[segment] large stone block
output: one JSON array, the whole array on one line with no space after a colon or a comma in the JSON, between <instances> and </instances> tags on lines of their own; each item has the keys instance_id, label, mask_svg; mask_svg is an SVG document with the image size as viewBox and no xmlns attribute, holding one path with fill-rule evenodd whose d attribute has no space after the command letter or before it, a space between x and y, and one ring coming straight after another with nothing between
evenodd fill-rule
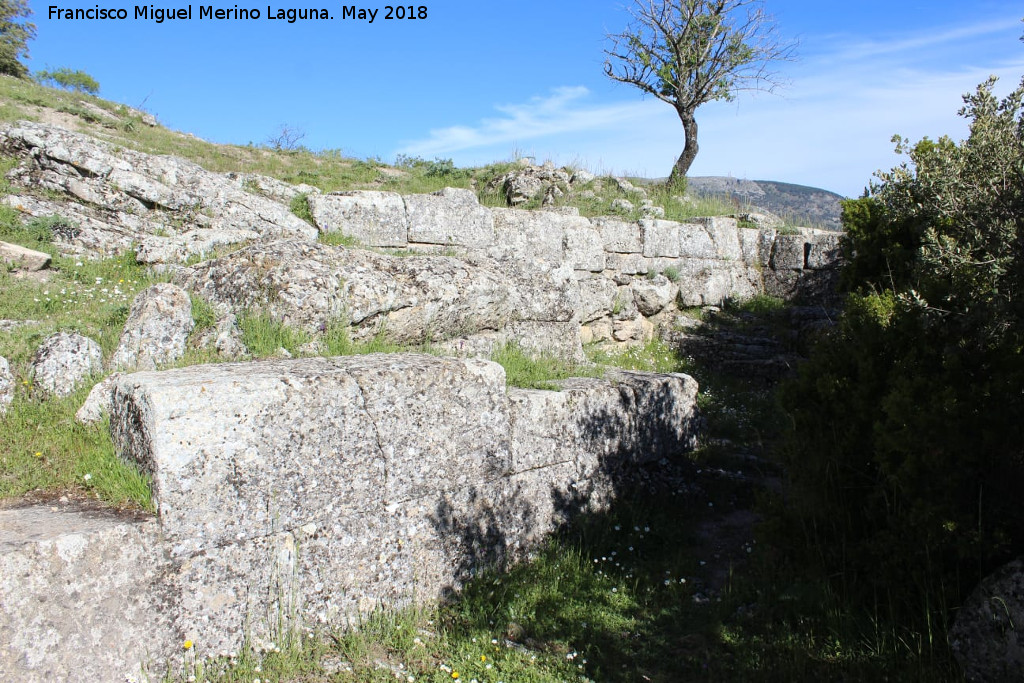
<instances>
[{"instance_id":1,"label":"large stone block","mask_svg":"<svg viewBox=\"0 0 1024 683\"><path fill-rule=\"evenodd\" d=\"M603 243L604 250L609 253L640 254L643 249L640 225L636 223L626 222L615 218L602 216L590 220L595 228L600 232Z\"/></svg>"},{"instance_id":2,"label":"large stone block","mask_svg":"<svg viewBox=\"0 0 1024 683\"><path fill-rule=\"evenodd\" d=\"M751 228L738 228L738 234L742 260L749 265L765 268L769 266L772 250L777 230L768 228L755 229Z\"/></svg>"},{"instance_id":3,"label":"large stone block","mask_svg":"<svg viewBox=\"0 0 1024 683\"><path fill-rule=\"evenodd\" d=\"M718 250L710 232L704 225L697 223L688 223L679 225L679 257L686 258L713 259L718 258Z\"/></svg>"},{"instance_id":4,"label":"large stone block","mask_svg":"<svg viewBox=\"0 0 1024 683\"><path fill-rule=\"evenodd\" d=\"M405 247L409 240L409 228L404 199L397 193L374 191L352 191L322 195L312 195L308 197L310 210L317 228L323 233L339 232L354 238L366 246L381 247Z\"/></svg>"},{"instance_id":5,"label":"large stone block","mask_svg":"<svg viewBox=\"0 0 1024 683\"><path fill-rule=\"evenodd\" d=\"M808 240L804 235L777 235L774 241L774 245L770 263L772 269L777 271L788 270L800 270L805 269Z\"/></svg>"},{"instance_id":6,"label":"large stone block","mask_svg":"<svg viewBox=\"0 0 1024 683\"><path fill-rule=\"evenodd\" d=\"M182 644L172 626L173 616L159 577L167 565L159 547L159 529L155 520L118 517L110 513L82 508L57 510L45 505L0 510L0 634L0 680L29 683L63 681L121 681L127 673L140 680L143 667L170 657Z\"/></svg>"},{"instance_id":7,"label":"large stone block","mask_svg":"<svg viewBox=\"0 0 1024 683\"><path fill-rule=\"evenodd\" d=\"M585 219L565 225L565 254L567 262L576 270L596 272L604 271L606 262L603 241L599 231Z\"/></svg>"},{"instance_id":8,"label":"large stone block","mask_svg":"<svg viewBox=\"0 0 1024 683\"><path fill-rule=\"evenodd\" d=\"M680 224L672 221L653 219L641 219L640 224L643 242L643 257L655 257L678 258L680 254Z\"/></svg>"},{"instance_id":9,"label":"large stone block","mask_svg":"<svg viewBox=\"0 0 1024 683\"><path fill-rule=\"evenodd\" d=\"M178 556L218 544L265 536L331 515L362 511L506 473L509 463L503 369L492 363L411 355L374 356L201 366L160 373L138 373L124 377L114 386L111 410L112 433L119 452L152 475L154 497L164 531Z\"/></svg>"},{"instance_id":10,"label":"large stone block","mask_svg":"<svg viewBox=\"0 0 1024 683\"><path fill-rule=\"evenodd\" d=\"M408 195L404 197L408 223L408 238L410 242L432 244L459 246L476 249L484 249L494 244L494 220L490 210L480 205L474 192L466 189L446 188L432 194Z\"/></svg>"},{"instance_id":11,"label":"large stone block","mask_svg":"<svg viewBox=\"0 0 1024 683\"><path fill-rule=\"evenodd\" d=\"M26 248L18 245L0 241L0 260L11 267L28 271L38 271L44 269L50 264L51 258L49 254Z\"/></svg>"},{"instance_id":12,"label":"large stone block","mask_svg":"<svg viewBox=\"0 0 1024 683\"><path fill-rule=\"evenodd\" d=\"M704 225L714 245L716 258L732 261L742 259L742 252L740 246L738 231L738 224L736 218L719 216L717 217L705 217L697 219Z\"/></svg>"},{"instance_id":13,"label":"large stone block","mask_svg":"<svg viewBox=\"0 0 1024 683\"><path fill-rule=\"evenodd\" d=\"M564 262L565 227L588 222L580 217L567 216L552 212L514 209L492 209L495 226L495 245L489 253L500 261L520 261L543 260L553 264L560 264Z\"/></svg>"},{"instance_id":14,"label":"large stone block","mask_svg":"<svg viewBox=\"0 0 1024 683\"><path fill-rule=\"evenodd\" d=\"M806 268L816 270L837 267L841 256L841 248L843 233L823 233L816 235L810 243L806 259Z\"/></svg>"}]
</instances>

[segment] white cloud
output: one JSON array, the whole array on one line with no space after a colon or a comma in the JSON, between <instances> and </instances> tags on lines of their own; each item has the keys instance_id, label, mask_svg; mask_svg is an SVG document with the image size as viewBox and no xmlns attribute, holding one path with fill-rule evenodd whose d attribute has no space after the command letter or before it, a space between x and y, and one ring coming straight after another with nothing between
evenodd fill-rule
<instances>
[{"instance_id":1,"label":"white cloud","mask_svg":"<svg viewBox=\"0 0 1024 683\"><path fill-rule=\"evenodd\" d=\"M591 91L581 86L554 88L549 96L532 98L528 103L499 105L494 108L505 116L485 119L475 126L455 126L432 130L426 139L409 143L398 152L406 154L425 156L445 155L466 150L526 142L551 136L613 128L635 118L636 103L593 105L584 103Z\"/></svg>"}]
</instances>

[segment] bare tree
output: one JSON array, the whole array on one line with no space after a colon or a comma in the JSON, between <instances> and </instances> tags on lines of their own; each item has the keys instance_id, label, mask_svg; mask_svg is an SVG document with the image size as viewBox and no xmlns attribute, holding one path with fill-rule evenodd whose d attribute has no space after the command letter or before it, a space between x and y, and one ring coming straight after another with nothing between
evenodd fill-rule
<instances>
[{"instance_id":1,"label":"bare tree","mask_svg":"<svg viewBox=\"0 0 1024 683\"><path fill-rule=\"evenodd\" d=\"M268 137L267 144L276 151L294 151L300 149L300 142L305 138L306 134L302 129L284 124L282 124L277 133Z\"/></svg>"},{"instance_id":2,"label":"bare tree","mask_svg":"<svg viewBox=\"0 0 1024 683\"><path fill-rule=\"evenodd\" d=\"M738 92L748 90L773 91L783 83L772 67L776 62L794 60L796 44L780 40L775 22L763 9L761 0L635 0L631 13L633 20L624 32L606 36L611 42L604 65L605 74L613 80L632 85L674 107L684 127L684 147L670 174L669 183L676 183L684 179L698 152L696 110L703 104L717 100L732 100Z\"/></svg>"}]
</instances>

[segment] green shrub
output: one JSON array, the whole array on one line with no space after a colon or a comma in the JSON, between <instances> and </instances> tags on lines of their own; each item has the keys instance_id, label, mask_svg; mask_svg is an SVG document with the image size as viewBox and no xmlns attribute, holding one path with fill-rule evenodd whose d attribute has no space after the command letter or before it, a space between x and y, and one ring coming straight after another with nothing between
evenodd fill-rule
<instances>
[{"instance_id":1,"label":"green shrub","mask_svg":"<svg viewBox=\"0 0 1024 683\"><path fill-rule=\"evenodd\" d=\"M302 193L295 196L291 201L289 207L293 214L311 225L316 226L315 221L312 215L307 194Z\"/></svg>"},{"instance_id":2,"label":"green shrub","mask_svg":"<svg viewBox=\"0 0 1024 683\"><path fill-rule=\"evenodd\" d=\"M784 394L794 424L786 455L795 490L788 509L810 550L805 559L816 560L829 575L841 578L844 591L923 629L941 627L980 577L1024 550L1024 510L1016 501L1024 482L1021 448L1024 439L1024 250L1020 245L1024 219L1024 84L1000 102L993 96L991 79L967 98L962 114L971 120L969 139L957 144L947 138L910 145L896 137L898 151L908 153L909 162L880 176L868 195L845 206L848 264L843 279L851 294L837 330L817 346L808 364Z\"/></svg>"},{"instance_id":3,"label":"green shrub","mask_svg":"<svg viewBox=\"0 0 1024 683\"><path fill-rule=\"evenodd\" d=\"M53 71L40 71L35 74L36 80L42 84L50 83L63 89L96 95L100 89L99 83L84 71L61 68Z\"/></svg>"}]
</instances>

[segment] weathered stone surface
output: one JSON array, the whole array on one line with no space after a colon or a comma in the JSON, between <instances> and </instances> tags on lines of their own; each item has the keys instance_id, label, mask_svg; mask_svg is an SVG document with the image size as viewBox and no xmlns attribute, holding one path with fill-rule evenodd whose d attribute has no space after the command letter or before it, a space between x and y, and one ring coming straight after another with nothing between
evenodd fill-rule
<instances>
[{"instance_id":1,"label":"weathered stone surface","mask_svg":"<svg viewBox=\"0 0 1024 683\"><path fill-rule=\"evenodd\" d=\"M98 422L103 416L109 412L112 388L120 377L121 373L113 373L93 386L86 400L76 413L75 418L79 423L88 424Z\"/></svg>"},{"instance_id":2,"label":"weathered stone surface","mask_svg":"<svg viewBox=\"0 0 1024 683\"><path fill-rule=\"evenodd\" d=\"M1021 628L1024 623L1024 559L1018 558L984 579L968 598L958 613L949 635L952 650L968 681L975 683L999 683L1024 680L1024 639Z\"/></svg>"},{"instance_id":3,"label":"weathered stone surface","mask_svg":"<svg viewBox=\"0 0 1024 683\"><path fill-rule=\"evenodd\" d=\"M500 188L504 194L510 206L518 206L536 198L548 198L562 195L569 190L570 174L564 170L555 168L553 164L548 163L541 166L535 166L528 164L521 168L511 171L491 182L488 187L492 190Z\"/></svg>"},{"instance_id":4,"label":"weathered stone surface","mask_svg":"<svg viewBox=\"0 0 1024 683\"><path fill-rule=\"evenodd\" d=\"M716 305L720 305L727 299L732 298L741 300L749 298L761 291L760 274L757 269L748 267L741 262L698 259L686 259L679 261L679 302L683 307Z\"/></svg>"},{"instance_id":5,"label":"weathered stone surface","mask_svg":"<svg viewBox=\"0 0 1024 683\"><path fill-rule=\"evenodd\" d=\"M802 235L777 235L774 242L774 246L771 258L771 268L777 271L788 270L803 270L806 264L806 246L808 242L806 237Z\"/></svg>"},{"instance_id":6,"label":"weathered stone surface","mask_svg":"<svg viewBox=\"0 0 1024 683\"><path fill-rule=\"evenodd\" d=\"M590 277L579 280L580 299L579 318L583 324L611 314L618 291L615 282L605 277Z\"/></svg>"},{"instance_id":7,"label":"weathered stone surface","mask_svg":"<svg viewBox=\"0 0 1024 683\"><path fill-rule=\"evenodd\" d=\"M560 264L564 262L565 231L567 226L575 227L588 222L584 219L545 211L530 211L514 209L493 209L496 243L489 253L499 261L513 261L521 263L530 260L545 260L554 264Z\"/></svg>"},{"instance_id":8,"label":"weathered stone surface","mask_svg":"<svg viewBox=\"0 0 1024 683\"><path fill-rule=\"evenodd\" d=\"M20 163L10 176L20 185L61 192L78 202L58 202L19 197L4 200L34 216L58 215L68 217L69 224L54 235L62 249L87 255L104 255L123 252L133 244L146 242L150 247L146 254L179 258L181 248L193 245L206 248L207 240L191 237L164 252L156 247L161 238L172 239L192 231L215 230L221 240L236 234L242 242L254 233L262 238L292 236L315 239L316 230L294 215L281 203L245 191L232 179L176 157L149 155L102 142L83 134L41 124L22 121L0 129L0 148L8 155L19 157Z\"/></svg>"},{"instance_id":9,"label":"weathered stone surface","mask_svg":"<svg viewBox=\"0 0 1024 683\"><path fill-rule=\"evenodd\" d=\"M580 324L576 321L561 322L557 321L514 321L509 324L506 338L519 344L530 355L548 355L574 362L585 362L580 335Z\"/></svg>"},{"instance_id":10,"label":"weathered stone surface","mask_svg":"<svg viewBox=\"0 0 1024 683\"><path fill-rule=\"evenodd\" d=\"M111 418L112 432L120 452L154 476L153 493L164 532L173 541L175 556L211 545L264 536L335 513L363 511L375 505L405 501L473 481L482 481L502 475L508 468L507 409L503 405L504 371L494 363L410 355L369 356L218 365L125 376L114 387Z\"/></svg>"},{"instance_id":11,"label":"weathered stone surface","mask_svg":"<svg viewBox=\"0 0 1024 683\"><path fill-rule=\"evenodd\" d=\"M0 356L0 416L5 414L8 406L12 403L15 389L15 379L10 369L9 363L6 358Z\"/></svg>"},{"instance_id":12,"label":"weathered stone surface","mask_svg":"<svg viewBox=\"0 0 1024 683\"><path fill-rule=\"evenodd\" d=\"M615 218L602 216L592 219L591 223L601 234L604 250L611 253L640 254L643 248L639 223L631 223Z\"/></svg>"},{"instance_id":13,"label":"weathered stone surface","mask_svg":"<svg viewBox=\"0 0 1024 683\"><path fill-rule=\"evenodd\" d=\"M738 228L738 237L742 259L747 265L769 268L772 250L776 234L775 229L760 229Z\"/></svg>"},{"instance_id":14,"label":"weathered stone surface","mask_svg":"<svg viewBox=\"0 0 1024 683\"><path fill-rule=\"evenodd\" d=\"M813 237L807 253L806 262L806 268L816 270L836 267L841 257L841 244L843 233L827 232L823 231Z\"/></svg>"},{"instance_id":15,"label":"weathered stone surface","mask_svg":"<svg viewBox=\"0 0 1024 683\"><path fill-rule=\"evenodd\" d=\"M733 216L740 222L752 224L753 229L764 230L776 230L782 227L785 223L782 218L770 213L750 212L743 212Z\"/></svg>"},{"instance_id":16,"label":"weathered stone surface","mask_svg":"<svg viewBox=\"0 0 1024 683\"><path fill-rule=\"evenodd\" d=\"M172 633L168 611L157 579L165 566L160 553L156 520L129 520L106 513L81 509L54 511L48 505L0 510L0 617L0 680L39 683L58 681L116 681L130 675L141 681L143 666L173 655L182 642ZM154 665L157 677L164 669Z\"/></svg>"},{"instance_id":17,"label":"weathered stone surface","mask_svg":"<svg viewBox=\"0 0 1024 683\"><path fill-rule=\"evenodd\" d=\"M176 279L179 283L213 303L225 305L236 310L257 309L286 324L302 327L316 335L336 320L347 319L356 338L370 337L382 329L396 341L420 342L429 338L443 339L469 331L502 329L510 315L508 278L483 265L472 266L456 258L432 256L399 257L299 241L284 241L247 249L190 268Z\"/></svg>"},{"instance_id":18,"label":"weathered stone surface","mask_svg":"<svg viewBox=\"0 0 1024 683\"><path fill-rule=\"evenodd\" d=\"M187 292L180 287L167 283L158 283L139 293L133 302L118 345L110 361L111 367L121 369L155 369L160 365L173 362L184 354L186 339L194 326L191 301Z\"/></svg>"},{"instance_id":19,"label":"weathered stone surface","mask_svg":"<svg viewBox=\"0 0 1024 683\"><path fill-rule=\"evenodd\" d=\"M0 259L10 267L28 271L38 271L44 269L50 264L51 258L48 254L17 245L4 242L0 242Z\"/></svg>"},{"instance_id":20,"label":"weathered stone surface","mask_svg":"<svg viewBox=\"0 0 1024 683\"><path fill-rule=\"evenodd\" d=\"M739 241L737 220L731 217L704 217L697 220L704 225L715 247L715 258L732 261L737 261L743 259Z\"/></svg>"},{"instance_id":21,"label":"weathered stone surface","mask_svg":"<svg viewBox=\"0 0 1024 683\"><path fill-rule=\"evenodd\" d=\"M408 195L404 197L408 223L408 238L410 242L460 246L477 249L484 249L494 244L494 220L489 209L480 206L475 193L465 189L446 188L428 195Z\"/></svg>"},{"instance_id":22,"label":"weathered stone surface","mask_svg":"<svg viewBox=\"0 0 1024 683\"><path fill-rule=\"evenodd\" d=\"M102 351L98 343L77 333L60 332L50 336L39 345L32 363L32 372L35 385L45 393L59 397L71 394L83 380L94 374L103 372Z\"/></svg>"},{"instance_id":23,"label":"weathered stone surface","mask_svg":"<svg viewBox=\"0 0 1024 683\"><path fill-rule=\"evenodd\" d=\"M640 224L643 242L643 257L659 257L676 258L680 256L680 223L655 219L641 219Z\"/></svg>"},{"instance_id":24,"label":"weathered stone surface","mask_svg":"<svg viewBox=\"0 0 1024 683\"><path fill-rule=\"evenodd\" d=\"M565 258L571 267L577 270L596 272L602 272L605 268L606 262L601 233L584 218L565 225Z\"/></svg>"},{"instance_id":25,"label":"weathered stone surface","mask_svg":"<svg viewBox=\"0 0 1024 683\"><path fill-rule=\"evenodd\" d=\"M651 260L639 254L632 254L608 253L606 263L607 269L613 273L620 273L624 275L645 275L651 270Z\"/></svg>"},{"instance_id":26,"label":"weathered stone surface","mask_svg":"<svg viewBox=\"0 0 1024 683\"><path fill-rule=\"evenodd\" d=\"M696 438L695 405L697 386L695 380L685 375L616 371L606 379L576 378L558 382L559 392L518 389L508 391L511 413L513 470L517 472L560 463L573 463L578 479L585 480L596 473L613 474L629 463L648 462L673 455L673 449L693 447Z\"/></svg>"},{"instance_id":27,"label":"weathered stone surface","mask_svg":"<svg viewBox=\"0 0 1024 683\"><path fill-rule=\"evenodd\" d=\"M320 189L306 184L292 185L270 177L252 173L228 173L227 177L235 181L240 188L251 193L266 197L283 204L287 205L300 194L320 194Z\"/></svg>"},{"instance_id":28,"label":"weathered stone surface","mask_svg":"<svg viewBox=\"0 0 1024 683\"><path fill-rule=\"evenodd\" d=\"M391 192L369 191L351 191L309 196L310 210L319 231L323 233L339 232L354 238L365 246L380 247L405 247L409 240L409 225L404 201L401 195Z\"/></svg>"},{"instance_id":29,"label":"weathered stone surface","mask_svg":"<svg viewBox=\"0 0 1024 683\"><path fill-rule=\"evenodd\" d=\"M679 256L683 258L712 259L719 258L715 242L708 230L704 225L697 223L679 224Z\"/></svg>"},{"instance_id":30,"label":"weathered stone surface","mask_svg":"<svg viewBox=\"0 0 1024 683\"><path fill-rule=\"evenodd\" d=\"M663 275L658 275L651 279L639 279L632 282L633 298L638 310L642 315L650 317L657 314L674 301L680 288Z\"/></svg>"}]
</instances>

